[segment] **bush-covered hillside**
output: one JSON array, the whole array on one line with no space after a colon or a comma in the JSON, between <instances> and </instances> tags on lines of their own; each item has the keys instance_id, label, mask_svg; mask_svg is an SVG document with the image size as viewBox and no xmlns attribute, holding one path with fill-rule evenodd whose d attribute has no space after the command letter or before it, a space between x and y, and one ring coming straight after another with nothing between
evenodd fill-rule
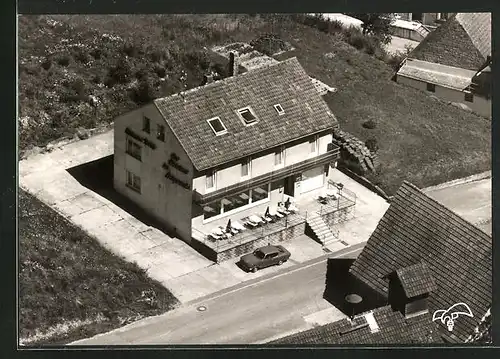
<instances>
[{"instance_id":1,"label":"bush-covered hillside","mask_svg":"<svg viewBox=\"0 0 500 359\"><path fill-rule=\"evenodd\" d=\"M393 68L389 65L387 56L373 40L365 37L355 30L342 30L340 26L293 15L143 15L79 16L21 16L19 20L20 93L20 145L22 150L34 145L40 146L62 136L72 136L79 127L89 128L112 121L114 117L157 96L174 93L200 84L204 74L213 70L224 76L225 60L215 57L208 50L211 46L236 41L252 42L262 34L270 34L290 44L296 49L278 55L278 60L296 56L309 74L338 89L337 93L328 95L326 99L344 129L364 140L376 140L382 170L370 178L390 194L406 179L422 187L490 169L490 121L432 98L424 93L392 82ZM375 129L362 127L369 119L376 123Z\"/></svg>"}]
</instances>

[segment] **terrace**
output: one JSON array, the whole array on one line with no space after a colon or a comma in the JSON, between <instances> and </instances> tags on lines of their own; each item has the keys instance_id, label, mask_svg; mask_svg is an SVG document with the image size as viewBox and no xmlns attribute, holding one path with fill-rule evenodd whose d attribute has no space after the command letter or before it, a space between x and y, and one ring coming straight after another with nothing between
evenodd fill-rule
<instances>
[{"instance_id":1,"label":"terrace","mask_svg":"<svg viewBox=\"0 0 500 359\"><path fill-rule=\"evenodd\" d=\"M338 238L338 232L331 226L349 219L354 215L354 209L356 202L356 194L329 179L323 187L309 192L296 199L285 195L284 201L281 206L273 208L272 204L268 201L240 212L229 218L223 218L213 223L213 229L219 229L217 234L204 232L199 228L194 227L192 231L193 240L191 245L203 253L210 259L218 262L237 257L263 245L274 244L292 239L305 233L307 220L316 217L321 217L328 223L333 234ZM290 206L284 205L289 202Z\"/></svg>"}]
</instances>

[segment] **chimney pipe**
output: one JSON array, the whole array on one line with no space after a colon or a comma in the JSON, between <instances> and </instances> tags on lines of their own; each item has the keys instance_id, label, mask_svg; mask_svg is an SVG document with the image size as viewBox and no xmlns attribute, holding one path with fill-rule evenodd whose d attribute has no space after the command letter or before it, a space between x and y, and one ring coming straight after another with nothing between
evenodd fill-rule
<instances>
[{"instance_id":1,"label":"chimney pipe","mask_svg":"<svg viewBox=\"0 0 500 359\"><path fill-rule=\"evenodd\" d=\"M229 55L229 76L236 76L238 73L238 62L236 54L234 52L230 52Z\"/></svg>"},{"instance_id":2,"label":"chimney pipe","mask_svg":"<svg viewBox=\"0 0 500 359\"><path fill-rule=\"evenodd\" d=\"M213 78L213 74L207 74L209 75L204 75L203 84L204 85L212 83L214 79Z\"/></svg>"}]
</instances>

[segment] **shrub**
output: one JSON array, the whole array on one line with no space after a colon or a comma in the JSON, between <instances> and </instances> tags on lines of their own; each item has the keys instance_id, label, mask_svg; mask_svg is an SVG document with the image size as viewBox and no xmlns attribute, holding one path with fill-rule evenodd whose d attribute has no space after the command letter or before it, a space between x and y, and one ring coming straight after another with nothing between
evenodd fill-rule
<instances>
[{"instance_id":1,"label":"shrub","mask_svg":"<svg viewBox=\"0 0 500 359\"><path fill-rule=\"evenodd\" d=\"M376 139L376 138L371 137L365 141L365 145L372 153L376 153L377 152L379 148L378 143Z\"/></svg>"},{"instance_id":2,"label":"shrub","mask_svg":"<svg viewBox=\"0 0 500 359\"><path fill-rule=\"evenodd\" d=\"M47 58L47 59L44 60L41 65L43 69L48 70L49 70L52 64L52 60Z\"/></svg>"},{"instance_id":3,"label":"shrub","mask_svg":"<svg viewBox=\"0 0 500 359\"><path fill-rule=\"evenodd\" d=\"M73 58L78 62L85 64L89 62L90 60L90 55L83 49L79 48L73 51Z\"/></svg>"},{"instance_id":4,"label":"shrub","mask_svg":"<svg viewBox=\"0 0 500 359\"><path fill-rule=\"evenodd\" d=\"M109 71L109 77L113 79L116 83L125 84L129 82L131 77L132 77L132 70L131 66L127 60L122 58L123 59L120 59L116 66L112 67Z\"/></svg>"},{"instance_id":5,"label":"shrub","mask_svg":"<svg viewBox=\"0 0 500 359\"><path fill-rule=\"evenodd\" d=\"M64 89L61 90L62 94L60 98L62 102L74 102L83 101L87 100L89 92L87 87L83 79L76 79L69 82L64 83Z\"/></svg>"},{"instance_id":6,"label":"shrub","mask_svg":"<svg viewBox=\"0 0 500 359\"><path fill-rule=\"evenodd\" d=\"M103 54L102 50L98 48L95 48L90 51L90 55L95 59L97 60L101 59L101 58Z\"/></svg>"},{"instance_id":7,"label":"shrub","mask_svg":"<svg viewBox=\"0 0 500 359\"><path fill-rule=\"evenodd\" d=\"M57 63L62 66L67 67L70 63L70 56L66 54L63 54L65 55L61 55L57 60Z\"/></svg>"},{"instance_id":8,"label":"shrub","mask_svg":"<svg viewBox=\"0 0 500 359\"><path fill-rule=\"evenodd\" d=\"M376 128L376 122L374 120L370 119L371 120L368 120L364 122L363 122L362 126L367 129L372 129Z\"/></svg>"},{"instance_id":9,"label":"shrub","mask_svg":"<svg viewBox=\"0 0 500 359\"><path fill-rule=\"evenodd\" d=\"M122 50L127 56L132 57L137 57L140 53L140 48L134 44L132 43L125 43L123 46Z\"/></svg>"},{"instance_id":10,"label":"shrub","mask_svg":"<svg viewBox=\"0 0 500 359\"><path fill-rule=\"evenodd\" d=\"M99 75L94 75L91 80L92 82L92 83L96 84L100 84L102 81L101 76Z\"/></svg>"},{"instance_id":11,"label":"shrub","mask_svg":"<svg viewBox=\"0 0 500 359\"><path fill-rule=\"evenodd\" d=\"M149 77L145 76L140 80L138 85L134 88L132 98L134 102L140 105L146 104L152 101L156 98L156 92L153 83Z\"/></svg>"},{"instance_id":12,"label":"shrub","mask_svg":"<svg viewBox=\"0 0 500 359\"><path fill-rule=\"evenodd\" d=\"M139 80L140 80L147 76L148 75L148 71L147 68L143 67L140 67L135 73L135 77Z\"/></svg>"},{"instance_id":13,"label":"shrub","mask_svg":"<svg viewBox=\"0 0 500 359\"><path fill-rule=\"evenodd\" d=\"M160 62L165 56L163 52L163 51L156 49L155 50L147 51L149 52L149 56L152 62Z\"/></svg>"},{"instance_id":14,"label":"shrub","mask_svg":"<svg viewBox=\"0 0 500 359\"><path fill-rule=\"evenodd\" d=\"M160 66L155 66L154 70L155 72L158 76L158 77L163 78L166 76L166 72L165 68L164 68Z\"/></svg>"}]
</instances>

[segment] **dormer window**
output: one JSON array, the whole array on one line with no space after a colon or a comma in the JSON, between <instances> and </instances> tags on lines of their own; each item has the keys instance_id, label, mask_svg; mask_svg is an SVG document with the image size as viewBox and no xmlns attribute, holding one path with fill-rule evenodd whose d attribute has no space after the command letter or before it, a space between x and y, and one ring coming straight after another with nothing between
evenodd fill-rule
<instances>
[{"instance_id":1,"label":"dormer window","mask_svg":"<svg viewBox=\"0 0 500 359\"><path fill-rule=\"evenodd\" d=\"M279 115L283 115L285 112L283 108L280 104L278 104L274 105L274 107L275 109Z\"/></svg>"},{"instance_id":2,"label":"dormer window","mask_svg":"<svg viewBox=\"0 0 500 359\"><path fill-rule=\"evenodd\" d=\"M244 123L246 125L251 125L257 122L257 118L255 114L250 107L246 107L241 109L237 110L237 112L240 118Z\"/></svg>"},{"instance_id":3,"label":"dormer window","mask_svg":"<svg viewBox=\"0 0 500 359\"><path fill-rule=\"evenodd\" d=\"M208 120L207 121L216 136L222 135L228 132L225 126L219 117L216 117Z\"/></svg>"}]
</instances>

